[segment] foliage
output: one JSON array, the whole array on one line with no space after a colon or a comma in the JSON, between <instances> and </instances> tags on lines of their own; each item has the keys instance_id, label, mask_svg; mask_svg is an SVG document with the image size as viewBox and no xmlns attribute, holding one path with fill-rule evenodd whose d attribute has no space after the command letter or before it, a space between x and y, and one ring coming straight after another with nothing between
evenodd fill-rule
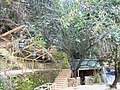
<instances>
[{"instance_id":1,"label":"foliage","mask_svg":"<svg viewBox=\"0 0 120 90\"><path fill-rule=\"evenodd\" d=\"M61 28L60 25L59 20L58 22L57 17L59 17L59 12L56 12L53 8L52 10L51 6L55 8L56 8L57 5L53 3L55 2L53 1L45 0L47 1L42 0L36 1L38 0L34 1L36 0L26 0L25 5L27 6L30 13L29 21L28 21L30 25L34 27L34 30L33 31L38 34L41 33L42 33L43 37L43 38L46 42L47 43L46 46L48 47L52 44L53 44L56 39L56 37L59 32L59 28ZM58 0L54 0L56 1Z\"/></svg>"},{"instance_id":2,"label":"foliage","mask_svg":"<svg viewBox=\"0 0 120 90\"><path fill-rule=\"evenodd\" d=\"M1 81L0 82L0 90L4 90L4 87Z\"/></svg>"},{"instance_id":3,"label":"foliage","mask_svg":"<svg viewBox=\"0 0 120 90\"><path fill-rule=\"evenodd\" d=\"M91 0L83 0L80 2L73 1L71 0L71 3L69 0L65 0L62 2L58 2L56 3L60 3L58 10L61 14L61 17L58 17L57 20L59 20L61 24L61 29L59 29L59 34L56 35L59 37L56 37L58 41L56 42L57 46L61 48L66 52L68 53L68 54L71 58L71 60L73 60L72 58L79 58L81 59L76 69L76 70L79 69L80 65L86 54L87 53L91 52L91 48L93 52L95 50L99 50L99 53L101 48L100 46L98 47L97 45L100 45L102 41L103 44L104 42L104 38L109 34L111 33L112 29L114 29L115 31L116 27L118 31L119 27L119 23L118 25L119 19L119 7L118 9L119 3L118 5L115 1L107 0L109 1L99 0L95 1ZM106 46L104 44L102 45ZM95 46L96 45L96 48Z\"/></svg>"},{"instance_id":4,"label":"foliage","mask_svg":"<svg viewBox=\"0 0 120 90\"><path fill-rule=\"evenodd\" d=\"M53 52L53 56L57 62L58 63L61 65L61 68L68 68L68 57L66 53L62 51L55 51L57 52Z\"/></svg>"},{"instance_id":5,"label":"foliage","mask_svg":"<svg viewBox=\"0 0 120 90\"><path fill-rule=\"evenodd\" d=\"M15 1L11 0L2 0L1 2L0 0L1 4L0 2L1 8L0 12L1 11L0 17L1 15L0 19L3 18L7 18L7 19L15 21L19 23L19 22L27 19L28 17L27 18L28 12L29 11L25 8L23 3L21 2L19 1L21 0L13 0Z\"/></svg>"},{"instance_id":6,"label":"foliage","mask_svg":"<svg viewBox=\"0 0 120 90\"><path fill-rule=\"evenodd\" d=\"M42 36L43 35L39 34L35 36L35 40L34 41L40 46L44 47L46 43L45 42L42 38Z\"/></svg>"},{"instance_id":7,"label":"foliage","mask_svg":"<svg viewBox=\"0 0 120 90\"><path fill-rule=\"evenodd\" d=\"M102 77L103 79L101 72L100 72L96 73L96 74L94 78L94 83L102 83L103 82Z\"/></svg>"},{"instance_id":8,"label":"foliage","mask_svg":"<svg viewBox=\"0 0 120 90\"><path fill-rule=\"evenodd\" d=\"M0 0L0 34L4 33L22 24L26 21L24 20L27 20L29 15L27 14L29 13L27 9L26 8L23 3L19 2L22 0Z\"/></svg>"},{"instance_id":9,"label":"foliage","mask_svg":"<svg viewBox=\"0 0 120 90\"><path fill-rule=\"evenodd\" d=\"M114 20L115 19L110 17L112 17L111 13L114 13L116 17L116 18L119 17L118 12L116 9L115 12L112 12L115 10L113 9L114 5L111 9L112 3L112 2L107 1L109 2L100 1L102 2L96 1L86 1L86 3L84 3L84 0L82 2L78 3L75 2L77 1L73 1L71 5L70 3L67 8L65 7L64 9L64 5L67 6L64 3L67 3L67 0L65 0L62 6L63 6L63 13L65 13L65 14L61 17L65 18L63 22L62 21L63 25L66 25L66 28L63 29L61 33L62 35L62 43L63 47L67 48L69 51L76 52L81 52L79 53L83 54L88 50L87 48L92 46L95 44L93 43L98 43L101 39L101 37L105 37L110 30L110 27L115 24L112 24ZM73 7L75 11L77 8L77 10L75 13L72 9ZM69 21L65 21L69 19L66 18L70 18ZM106 3L110 3L109 5ZM75 5L75 7L72 6ZM70 11L66 11L67 10L68 10ZM67 22L67 26L66 24ZM66 13L67 12L67 15ZM70 14L72 15L69 15Z\"/></svg>"},{"instance_id":10,"label":"foliage","mask_svg":"<svg viewBox=\"0 0 120 90\"><path fill-rule=\"evenodd\" d=\"M34 73L21 75L15 76L12 77L12 85L13 85L12 89L15 90L33 90L34 88L46 83L52 83L56 77L58 73L58 71L42 71L40 72L36 72ZM9 88L8 86L7 90L10 90L10 86ZM9 86L9 84L7 85Z\"/></svg>"},{"instance_id":11,"label":"foliage","mask_svg":"<svg viewBox=\"0 0 120 90\"><path fill-rule=\"evenodd\" d=\"M73 61L73 58L78 58L82 57L81 62L83 60L84 60L83 56L84 57L92 52L96 51L99 53L95 55L102 55L102 52L113 52L116 44L119 45L120 37L120 1L118 0L81 0L79 3L79 0L15 0L15 2L12 0L0 0L0 8L1 6L0 14L0 18L4 18L4 17L10 20L10 22L8 23L3 24L3 21L6 22L9 20L1 20L0 30L4 31L8 29L8 30L12 28L10 27L16 26L16 24L27 24L33 31L36 34L42 33L43 37L44 41L39 40L39 36L36 36L36 41L40 44L44 44L45 40L47 47L47 48L53 44L66 52ZM67 57L62 53L54 56L58 57L56 58L64 59L60 57L62 56ZM111 54L114 60L115 55ZM79 62L78 67L78 69L80 64ZM64 62L66 62L66 58Z\"/></svg>"}]
</instances>

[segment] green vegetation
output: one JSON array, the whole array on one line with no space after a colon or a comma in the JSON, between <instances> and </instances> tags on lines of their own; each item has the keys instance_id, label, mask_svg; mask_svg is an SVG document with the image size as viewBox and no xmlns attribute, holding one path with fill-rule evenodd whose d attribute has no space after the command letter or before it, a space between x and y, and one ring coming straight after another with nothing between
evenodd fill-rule
<instances>
[{"instance_id":1,"label":"green vegetation","mask_svg":"<svg viewBox=\"0 0 120 90\"><path fill-rule=\"evenodd\" d=\"M54 80L58 74L59 71L40 71L42 72L37 72L29 74L20 75L16 76L12 76L12 86L11 88L9 81L9 77L8 79L6 87L6 90L33 90L34 88L46 83L53 83L54 81Z\"/></svg>"},{"instance_id":2,"label":"green vegetation","mask_svg":"<svg viewBox=\"0 0 120 90\"><path fill-rule=\"evenodd\" d=\"M4 90L4 87L2 82L0 80L0 90Z\"/></svg>"},{"instance_id":3,"label":"green vegetation","mask_svg":"<svg viewBox=\"0 0 120 90\"><path fill-rule=\"evenodd\" d=\"M61 68L66 69L64 68L69 68L68 65L69 65L68 61L68 57L66 53L62 51L57 51L53 53L53 56L58 64L59 64Z\"/></svg>"},{"instance_id":4,"label":"green vegetation","mask_svg":"<svg viewBox=\"0 0 120 90\"><path fill-rule=\"evenodd\" d=\"M43 46L47 49L48 49L52 46L57 46L55 47L59 50L55 53L53 53L54 58L55 58L57 63L60 63L62 68L68 68L68 62L70 62L75 59L79 58L79 62L76 68L72 69L73 73L73 77L76 77L75 73L76 73L80 66L82 61L86 58L93 57L93 56L100 59L103 58L107 61L115 64L116 76L114 84L113 82L113 87L116 86L118 80L120 76L120 74L116 71L119 70L120 65L119 61L120 51L119 47L120 45L120 0L81 0L79 3L79 0L0 0L0 34L4 33L22 24L28 25L27 30L31 33L32 33L30 37L28 38L33 38L35 37L38 46ZM33 87L33 81L29 80L28 76L25 80L25 81L29 87L24 86L24 84L20 84L25 88L29 89L29 88ZM14 33L17 37L16 33L20 34L24 32L16 32ZM11 40L11 36L8 36L9 40ZM22 35L26 35L26 31L25 33Z\"/></svg>"}]
</instances>

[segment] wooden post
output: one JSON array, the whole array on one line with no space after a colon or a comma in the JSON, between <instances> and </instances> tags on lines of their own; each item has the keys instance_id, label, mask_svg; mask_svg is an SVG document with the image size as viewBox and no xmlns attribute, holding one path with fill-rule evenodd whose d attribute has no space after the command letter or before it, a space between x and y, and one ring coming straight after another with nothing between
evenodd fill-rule
<instances>
[{"instance_id":1,"label":"wooden post","mask_svg":"<svg viewBox=\"0 0 120 90\"><path fill-rule=\"evenodd\" d=\"M39 64L36 60L37 64L37 69L39 69Z\"/></svg>"},{"instance_id":2,"label":"wooden post","mask_svg":"<svg viewBox=\"0 0 120 90\"><path fill-rule=\"evenodd\" d=\"M22 74L24 70L24 58L22 61Z\"/></svg>"},{"instance_id":3,"label":"wooden post","mask_svg":"<svg viewBox=\"0 0 120 90\"><path fill-rule=\"evenodd\" d=\"M79 68L78 70L78 78L79 76Z\"/></svg>"},{"instance_id":4,"label":"wooden post","mask_svg":"<svg viewBox=\"0 0 120 90\"><path fill-rule=\"evenodd\" d=\"M7 70L6 72L7 66L7 59L5 62L4 74L6 77L7 74Z\"/></svg>"},{"instance_id":5,"label":"wooden post","mask_svg":"<svg viewBox=\"0 0 120 90\"><path fill-rule=\"evenodd\" d=\"M46 64L45 63L45 59L44 62L44 71L45 69Z\"/></svg>"},{"instance_id":6,"label":"wooden post","mask_svg":"<svg viewBox=\"0 0 120 90\"><path fill-rule=\"evenodd\" d=\"M24 59L24 63L25 71L26 72L27 67L27 63Z\"/></svg>"},{"instance_id":7,"label":"wooden post","mask_svg":"<svg viewBox=\"0 0 120 90\"><path fill-rule=\"evenodd\" d=\"M32 61L32 72L34 72L34 58Z\"/></svg>"},{"instance_id":8,"label":"wooden post","mask_svg":"<svg viewBox=\"0 0 120 90\"><path fill-rule=\"evenodd\" d=\"M37 69L37 63L35 59L35 69Z\"/></svg>"}]
</instances>

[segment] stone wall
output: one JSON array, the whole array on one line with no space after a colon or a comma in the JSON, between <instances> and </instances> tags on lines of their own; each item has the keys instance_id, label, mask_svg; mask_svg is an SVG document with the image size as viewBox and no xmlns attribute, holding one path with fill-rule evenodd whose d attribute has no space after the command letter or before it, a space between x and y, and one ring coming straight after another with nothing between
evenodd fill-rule
<instances>
[{"instance_id":1,"label":"stone wall","mask_svg":"<svg viewBox=\"0 0 120 90\"><path fill-rule=\"evenodd\" d=\"M85 84L88 85L92 85L94 82L94 78L91 76L86 76L85 79Z\"/></svg>"},{"instance_id":2,"label":"stone wall","mask_svg":"<svg viewBox=\"0 0 120 90\"><path fill-rule=\"evenodd\" d=\"M74 87L80 85L80 77L76 77L78 78L68 78L68 87Z\"/></svg>"},{"instance_id":3,"label":"stone wall","mask_svg":"<svg viewBox=\"0 0 120 90\"><path fill-rule=\"evenodd\" d=\"M68 81L68 87L74 87L80 85L80 77L76 77L78 78L69 78ZM85 79L85 85L92 85L94 82L94 78L91 76L86 76Z\"/></svg>"}]
</instances>

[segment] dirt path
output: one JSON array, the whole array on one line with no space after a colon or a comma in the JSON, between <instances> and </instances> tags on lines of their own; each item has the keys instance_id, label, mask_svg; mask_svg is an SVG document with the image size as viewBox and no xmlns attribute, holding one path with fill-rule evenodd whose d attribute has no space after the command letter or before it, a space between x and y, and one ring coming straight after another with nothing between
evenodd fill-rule
<instances>
[{"instance_id":1,"label":"dirt path","mask_svg":"<svg viewBox=\"0 0 120 90\"><path fill-rule=\"evenodd\" d=\"M118 89L111 89L106 85L82 85L75 87L70 87L63 90L120 90L120 85L118 85Z\"/></svg>"}]
</instances>

